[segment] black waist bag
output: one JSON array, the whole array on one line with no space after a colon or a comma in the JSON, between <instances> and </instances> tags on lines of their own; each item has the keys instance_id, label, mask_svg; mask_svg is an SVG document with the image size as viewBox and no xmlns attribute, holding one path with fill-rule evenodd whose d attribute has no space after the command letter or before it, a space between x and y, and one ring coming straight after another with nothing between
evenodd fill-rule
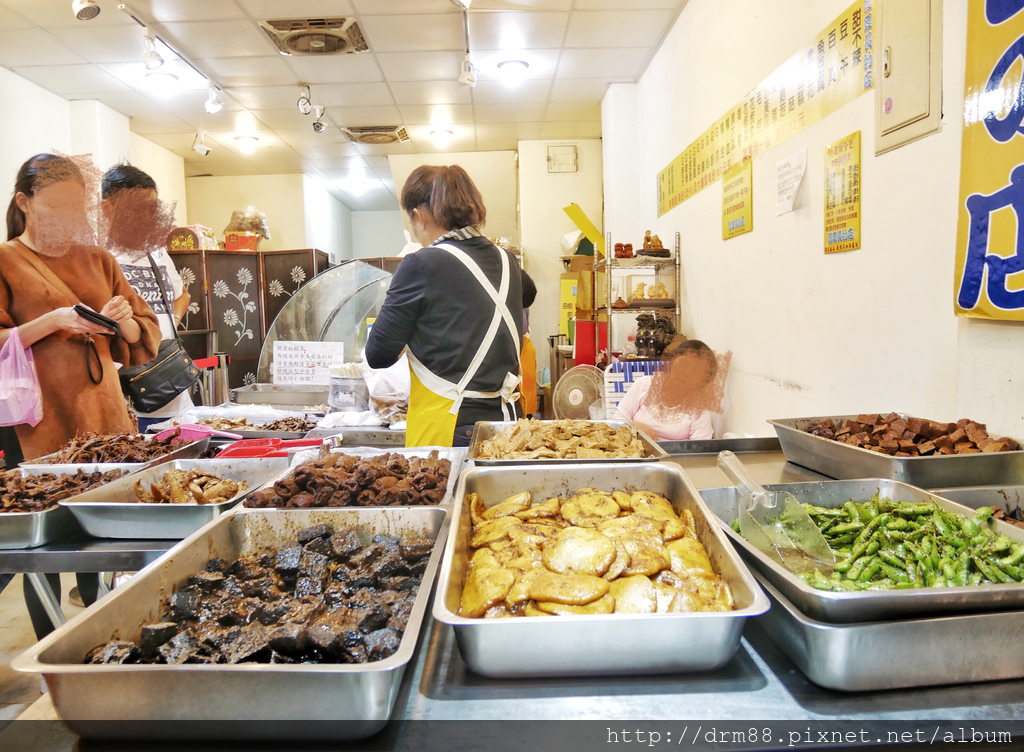
<instances>
[{"instance_id":1,"label":"black waist bag","mask_svg":"<svg viewBox=\"0 0 1024 752\"><path fill-rule=\"evenodd\" d=\"M122 368L119 373L123 393L128 396L136 412L144 414L151 413L165 406L199 380L200 372L177 339L161 340L157 357L142 365L130 368Z\"/></svg>"},{"instance_id":2,"label":"black waist bag","mask_svg":"<svg viewBox=\"0 0 1024 752\"><path fill-rule=\"evenodd\" d=\"M165 308L175 330L175 339L161 340L157 356L152 360L139 366L122 368L119 372L122 391L130 400L137 413L146 414L151 413L165 406L199 380L200 373L178 338L169 299L163 287L160 272L150 254L149 259Z\"/></svg>"}]
</instances>

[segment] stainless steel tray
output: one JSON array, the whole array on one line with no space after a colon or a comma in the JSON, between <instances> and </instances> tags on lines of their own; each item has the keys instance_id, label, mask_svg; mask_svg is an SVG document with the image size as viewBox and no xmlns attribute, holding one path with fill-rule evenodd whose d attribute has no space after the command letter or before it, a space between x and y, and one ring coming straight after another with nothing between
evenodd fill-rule
<instances>
[{"instance_id":1,"label":"stainless steel tray","mask_svg":"<svg viewBox=\"0 0 1024 752\"><path fill-rule=\"evenodd\" d=\"M267 404L288 407L326 405L328 401L329 388L325 386L305 386L265 384L261 383L237 388L230 390L231 402L238 404Z\"/></svg>"},{"instance_id":2,"label":"stainless steel tray","mask_svg":"<svg viewBox=\"0 0 1024 752\"><path fill-rule=\"evenodd\" d=\"M256 458L252 459L198 460L178 460L147 468L61 502L61 506L67 507L87 533L98 538L157 539L167 540L184 538L240 502L246 494L258 488L287 468L287 458ZM198 468L227 479L248 481L249 490L219 504L155 504L138 502L133 485L139 481L145 486L158 480L170 469L188 470Z\"/></svg>"},{"instance_id":3,"label":"stainless steel tray","mask_svg":"<svg viewBox=\"0 0 1024 752\"><path fill-rule=\"evenodd\" d=\"M959 587L944 587L841 593L815 589L749 543L729 527L736 516L737 492L735 487L705 489L700 492L709 509L722 521L722 525L745 559L802 612L812 618L832 623L844 623L917 617L928 614L954 614L972 612L1024 609L1024 583ZM845 481L826 481L764 486L770 490L789 491L800 501L830 508L839 508L848 500L867 501L878 491L881 496L913 503L935 501L949 511L970 517L974 510L903 483L886 479L868 479ZM994 520L994 529L1017 541L1024 541L1024 529Z\"/></svg>"},{"instance_id":4,"label":"stainless steel tray","mask_svg":"<svg viewBox=\"0 0 1024 752\"><path fill-rule=\"evenodd\" d=\"M1018 634L1024 611L1019 611L836 625L813 620L804 615L760 575L755 575L771 601L771 609L753 622L773 638L782 650L812 682L826 688L853 692L1024 678L1024 652L1017 650L1001 650L994 647L1005 643L1007 635Z\"/></svg>"},{"instance_id":5,"label":"stainless steel tray","mask_svg":"<svg viewBox=\"0 0 1024 752\"><path fill-rule=\"evenodd\" d=\"M390 716L405 669L412 657L423 622L448 527L447 509L432 508L277 510L237 510L223 516L171 549L123 586L13 660L10 666L20 672L44 674L58 715L74 733L87 736L120 737L140 734L140 729L120 721L278 720L349 721L344 726L284 723L275 728L287 739L299 733L366 737L381 729ZM232 558L290 541L298 530L317 523L358 527L361 535L410 533L437 540L397 653L386 659L366 664L110 665L83 665L82 660L89 650L119 634L122 639L138 640L141 625L162 620L161 603L188 575L202 570L210 557ZM207 735L210 726L193 727L190 723L153 723L143 730L149 737ZM274 733L274 724L259 724L259 734Z\"/></svg>"},{"instance_id":6,"label":"stainless steel tray","mask_svg":"<svg viewBox=\"0 0 1024 752\"><path fill-rule=\"evenodd\" d=\"M1009 486L979 486L955 488L933 489L932 493L938 495L974 509L984 506L988 506L1000 509L1008 514L1024 507L1024 485L1011 485Z\"/></svg>"},{"instance_id":7,"label":"stainless steel tray","mask_svg":"<svg viewBox=\"0 0 1024 752\"><path fill-rule=\"evenodd\" d=\"M722 451L731 451L735 453L770 452L778 452L781 447L778 438L774 437L741 437L743 438L669 441L657 441L658 445L670 455L709 454L717 454Z\"/></svg>"},{"instance_id":8,"label":"stainless steel tray","mask_svg":"<svg viewBox=\"0 0 1024 752\"><path fill-rule=\"evenodd\" d=\"M391 430L386 428L344 427L333 428L315 428L306 434L304 438L324 438L342 435L342 446L358 446L405 447L406 435L405 430Z\"/></svg>"},{"instance_id":9,"label":"stainless steel tray","mask_svg":"<svg viewBox=\"0 0 1024 752\"><path fill-rule=\"evenodd\" d=\"M27 468L44 467L39 472L74 472L81 467L121 467L132 466L137 468L150 467L174 460L195 458L207 450L211 438L206 437L200 440L181 445L168 453L144 463L56 463L50 461L56 458L58 453L53 453L20 463L18 467ZM151 441L153 436L146 436L146 441ZM62 468L58 471L53 468Z\"/></svg>"},{"instance_id":10,"label":"stainless steel tray","mask_svg":"<svg viewBox=\"0 0 1024 752\"><path fill-rule=\"evenodd\" d=\"M515 425L517 421L480 421L475 424L475 428L469 445L467 458L480 465L561 465L571 463L622 463L653 462L669 456L667 452L645 432L636 429L644 448L645 456L641 458L593 458L571 459L478 459L480 445L483 441L493 438L506 429ZM617 420L587 421L589 422L602 423L615 428L630 424L629 421ZM540 421L547 423L556 421Z\"/></svg>"},{"instance_id":11,"label":"stainless steel tray","mask_svg":"<svg viewBox=\"0 0 1024 752\"><path fill-rule=\"evenodd\" d=\"M768 421L775 429L788 460L835 479L864 478L888 478L924 488L985 485L999 483L1013 484L1024 483L1024 450L993 453L898 458L809 434L800 429L829 417L838 423L848 419L856 420L857 415L846 415L774 420Z\"/></svg>"},{"instance_id":12,"label":"stainless steel tray","mask_svg":"<svg viewBox=\"0 0 1024 752\"><path fill-rule=\"evenodd\" d=\"M78 525L71 513L59 505L40 512L20 512L0 513L0 550L21 549L38 547L67 536L78 530Z\"/></svg>"},{"instance_id":13,"label":"stainless steel tray","mask_svg":"<svg viewBox=\"0 0 1024 752\"><path fill-rule=\"evenodd\" d=\"M146 467L144 463L86 463L82 464L20 464L18 469L25 475L31 475L54 474L59 475L74 474L80 471L89 474L97 471L106 472L113 470L123 470L127 473L134 473Z\"/></svg>"},{"instance_id":14,"label":"stainless steel tray","mask_svg":"<svg viewBox=\"0 0 1024 752\"><path fill-rule=\"evenodd\" d=\"M627 675L711 671L724 665L736 652L745 619L765 612L769 604L751 575L724 536L695 490L677 466L666 463L643 465L620 463L611 465L590 463L545 467L478 467L462 473L433 609L434 619L453 626L462 658L473 671L490 677L533 677L579 675ZM488 619L458 616L465 574L470 557L471 520L464 499L470 492L477 492L489 507L516 493L530 491L536 500L568 494L585 485L613 491L643 489L666 495L677 510L689 509L694 515L698 539L703 543L715 568L732 588L736 603L735 611L644 615L619 614Z\"/></svg>"}]
</instances>

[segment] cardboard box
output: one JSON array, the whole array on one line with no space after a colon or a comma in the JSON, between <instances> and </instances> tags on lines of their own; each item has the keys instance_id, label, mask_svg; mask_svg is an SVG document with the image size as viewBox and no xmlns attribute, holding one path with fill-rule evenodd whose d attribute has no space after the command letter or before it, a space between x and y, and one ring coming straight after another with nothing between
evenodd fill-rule
<instances>
[{"instance_id":1,"label":"cardboard box","mask_svg":"<svg viewBox=\"0 0 1024 752\"><path fill-rule=\"evenodd\" d=\"M607 306L607 275L602 269L597 272L597 293L595 297L594 282L594 275L592 271L584 271L578 272L578 290L576 306L579 311L588 312L592 311L596 308L602 309ZM597 304L595 307L595 299Z\"/></svg>"}]
</instances>

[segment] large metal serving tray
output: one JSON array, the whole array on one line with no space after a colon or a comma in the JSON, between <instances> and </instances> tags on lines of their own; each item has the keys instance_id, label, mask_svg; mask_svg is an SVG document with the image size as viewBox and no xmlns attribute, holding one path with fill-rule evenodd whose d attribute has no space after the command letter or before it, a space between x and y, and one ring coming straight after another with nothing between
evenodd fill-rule
<instances>
[{"instance_id":1,"label":"large metal serving tray","mask_svg":"<svg viewBox=\"0 0 1024 752\"><path fill-rule=\"evenodd\" d=\"M1024 483L1024 450L963 455L946 455L922 457L895 457L812 435L801 429L830 417L838 424L847 419L856 420L857 415L844 415L772 420L768 421L775 429L788 460L830 477L838 479L863 478L888 478L924 488L931 488Z\"/></svg>"},{"instance_id":2,"label":"large metal serving tray","mask_svg":"<svg viewBox=\"0 0 1024 752\"><path fill-rule=\"evenodd\" d=\"M405 430L392 430L382 427L377 428L353 426L353 427L342 426L334 428L315 428L306 434L304 438L326 438L341 435L342 446L383 447L405 447L406 435Z\"/></svg>"},{"instance_id":3,"label":"large metal serving tray","mask_svg":"<svg viewBox=\"0 0 1024 752\"><path fill-rule=\"evenodd\" d=\"M932 493L951 500L968 507L975 509L985 506L993 507L1009 514L1024 508L1024 485L1012 485L1010 486L981 486L939 489L932 489Z\"/></svg>"},{"instance_id":4,"label":"large metal serving tray","mask_svg":"<svg viewBox=\"0 0 1024 752\"><path fill-rule=\"evenodd\" d=\"M237 404L266 404L293 409L328 404L329 387L323 386L306 386L265 384L261 383L232 389L230 393L231 401Z\"/></svg>"},{"instance_id":5,"label":"large metal serving tray","mask_svg":"<svg viewBox=\"0 0 1024 752\"><path fill-rule=\"evenodd\" d=\"M481 421L476 423L469 447L467 458L479 465L561 465L569 463L597 463L601 464L620 463L655 462L670 455L661 446L642 430L637 429L637 433L643 445L645 457L639 458L596 458L562 459L553 458L543 459L482 459L478 457L481 443L496 436L506 429L516 425L516 421ZM616 429L626 425L633 425L628 421L616 420L586 421L589 422L602 423ZM558 421L536 421L540 423L553 423Z\"/></svg>"},{"instance_id":6,"label":"large metal serving tray","mask_svg":"<svg viewBox=\"0 0 1024 752\"><path fill-rule=\"evenodd\" d=\"M239 721L312 721L307 723L258 724L258 734L292 738L298 735L361 738L378 732L389 719L406 666L412 657L426 611L448 527L446 509L426 508L280 510L237 510L222 516L167 552L124 585L12 661L15 671L44 674L57 714L77 735L106 737L207 737L218 732L217 726L189 723L204 720ZM364 664L110 665L82 665L85 653L115 636L138 641L141 625L162 620L161 606L182 580L203 569L209 557L232 558L289 543L301 528L327 522L336 528L355 527L366 542L374 534L426 536L436 541L398 651L387 659ZM239 734L238 724L223 724L233 734ZM345 721L343 725L319 724L314 721ZM123 724L128 720L150 721L144 725Z\"/></svg>"},{"instance_id":7,"label":"large metal serving tray","mask_svg":"<svg viewBox=\"0 0 1024 752\"><path fill-rule=\"evenodd\" d=\"M241 501L245 495L261 486L287 468L287 458L256 458L252 459L198 460L178 460L147 468L61 502L61 506L68 508L87 533L100 538L155 539L168 540L185 538ZM248 482L248 490L218 505L139 503L134 492L134 484L139 481L145 487L160 480L168 470L186 470L198 468L222 478Z\"/></svg>"},{"instance_id":8,"label":"large metal serving tray","mask_svg":"<svg viewBox=\"0 0 1024 752\"><path fill-rule=\"evenodd\" d=\"M737 649L745 619L765 612L769 603L678 466L666 463L643 465L621 463L607 466L590 463L545 467L480 467L464 471L457 492L450 533L433 608L434 619L453 626L461 655L471 670L490 677L558 677L570 675L629 675L713 671L729 661ZM466 496L476 491L489 507L517 493L530 490L535 500L567 495L585 485L610 491L642 489L666 495L677 511L688 509L694 514L697 537L705 547L713 565L731 588L737 605L735 611L674 614L620 614L487 619L458 616L465 575L470 557L471 521Z\"/></svg>"},{"instance_id":9,"label":"large metal serving tray","mask_svg":"<svg viewBox=\"0 0 1024 752\"><path fill-rule=\"evenodd\" d=\"M781 448L777 437L750 437L686 440L658 441L658 445L670 455L709 454L717 454L722 451L731 451L735 453L776 452Z\"/></svg>"},{"instance_id":10,"label":"large metal serving tray","mask_svg":"<svg viewBox=\"0 0 1024 752\"><path fill-rule=\"evenodd\" d=\"M31 469L40 468L38 472L72 473L81 468L100 468L131 467L137 469L149 467L176 460L195 458L207 450L210 442L210 437L206 437L200 440L187 443L180 446L168 453L144 463L58 463L52 462L57 456L57 452L20 463L19 467ZM151 441L154 437L142 434L146 441Z\"/></svg>"},{"instance_id":11,"label":"large metal serving tray","mask_svg":"<svg viewBox=\"0 0 1024 752\"><path fill-rule=\"evenodd\" d=\"M755 575L771 601L771 610L753 621L774 639L783 651L812 682L828 689L855 692L1024 678L1024 651L996 649L992 647L1005 643L1006 635L1017 634L1024 619L1024 610L930 618L871 622L836 625L813 620L803 614L760 575Z\"/></svg>"},{"instance_id":12,"label":"large metal serving tray","mask_svg":"<svg viewBox=\"0 0 1024 752\"><path fill-rule=\"evenodd\" d=\"M815 589L748 542L729 527L737 514L737 491L735 487L703 489L701 494L709 509L722 521L722 525L745 559L802 612L812 618L831 623L844 623L913 618L934 614L954 614L985 611L1024 610L1024 583L956 587L940 587L843 593ZM883 497L913 503L934 501L950 512L971 517L974 510L901 482L883 479L827 481L764 486L767 490L791 492L799 501L829 508L839 508L848 500L867 501L877 492ZM1024 529L997 521L990 521L995 530L1017 541L1024 541Z\"/></svg>"}]
</instances>

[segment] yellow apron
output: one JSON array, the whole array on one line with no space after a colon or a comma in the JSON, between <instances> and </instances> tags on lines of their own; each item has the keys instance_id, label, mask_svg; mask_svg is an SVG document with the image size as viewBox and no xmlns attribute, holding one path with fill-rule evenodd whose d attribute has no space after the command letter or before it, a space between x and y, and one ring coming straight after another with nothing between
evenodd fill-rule
<instances>
[{"instance_id":1,"label":"yellow apron","mask_svg":"<svg viewBox=\"0 0 1024 752\"><path fill-rule=\"evenodd\" d=\"M506 373L501 389L493 392L480 392L467 389L468 384L478 371L490 349L502 324L512 335L516 352L520 352L520 340L515 321L505 302L511 277L507 253L501 253L502 273L499 289L495 289L472 258L455 246L448 244L439 244L432 247L448 252L466 267L495 303L489 328L466 372L458 383L447 381L432 372L409 350L411 386L406 434L406 446L451 446L458 413L464 398L501 398L503 414L506 420L515 420L514 403L520 398L516 388L520 382L520 374Z\"/></svg>"}]
</instances>

